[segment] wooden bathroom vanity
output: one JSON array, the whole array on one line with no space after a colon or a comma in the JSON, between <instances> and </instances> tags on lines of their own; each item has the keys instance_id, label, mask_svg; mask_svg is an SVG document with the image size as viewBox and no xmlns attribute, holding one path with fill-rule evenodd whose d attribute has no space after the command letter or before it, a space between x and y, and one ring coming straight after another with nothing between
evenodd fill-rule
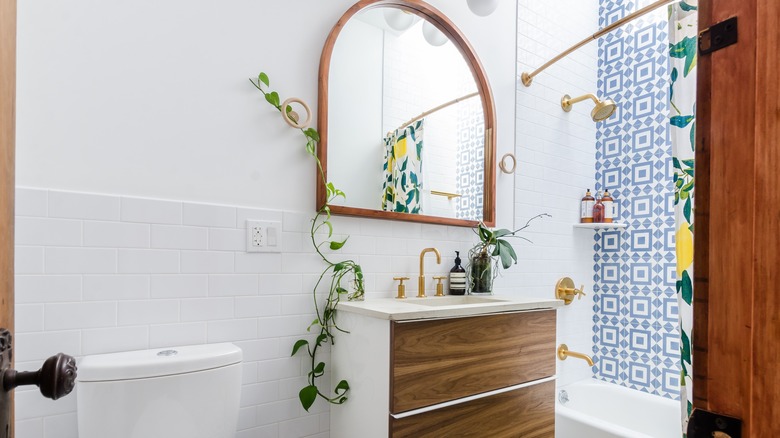
<instances>
[{"instance_id":1,"label":"wooden bathroom vanity","mask_svg":"<svg viewBox=\"0 0 780 438\"><path fill-rule=\"evenodd\" d=\"M344 404L331 407L331 434L340 437L439 437L443 436L554 437L554 419L556 309L562 302L558 300L499 301L491 303L439 305L436 297L402 300L385 299L339 304L339 325L350 333L338 337L332 351L332 379L346 379L350 385L349 399Z\"/></svg>"}]
</instances>

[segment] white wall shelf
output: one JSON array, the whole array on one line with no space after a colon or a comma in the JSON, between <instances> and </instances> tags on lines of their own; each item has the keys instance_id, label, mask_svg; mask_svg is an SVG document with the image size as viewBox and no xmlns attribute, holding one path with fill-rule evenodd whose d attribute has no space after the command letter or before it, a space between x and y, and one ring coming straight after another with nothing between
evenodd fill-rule
<instances>
[{"instance_id":1,"label":"white wall shelf","mask_svg":"<svg viewBox=\"0 0 780 438\"><path fill-rule=\"evenodd\" d=\"M598 229L625 229L628 225L625 223L577 223L572 226L575 228Z\"/></svg>"}]
</instances>

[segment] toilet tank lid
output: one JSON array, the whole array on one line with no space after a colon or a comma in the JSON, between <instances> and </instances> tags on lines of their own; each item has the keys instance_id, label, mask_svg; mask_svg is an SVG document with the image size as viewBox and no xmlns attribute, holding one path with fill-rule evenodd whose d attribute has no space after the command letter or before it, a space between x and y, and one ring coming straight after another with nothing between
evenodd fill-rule
<instances>
[{"instance_id":1,"label":"toilet tank lid","mask_svg":"<svg viewBox=\"0 0 780 438\"><path fill-rule=\"evenodd\" d=\"M86 356L78 362L77 380L84 382L125 380L158 377L188 373L216 368L242 362L242 349L230 343L223 344L214 344L174 347Z\"/></svg>"}]
</instances>

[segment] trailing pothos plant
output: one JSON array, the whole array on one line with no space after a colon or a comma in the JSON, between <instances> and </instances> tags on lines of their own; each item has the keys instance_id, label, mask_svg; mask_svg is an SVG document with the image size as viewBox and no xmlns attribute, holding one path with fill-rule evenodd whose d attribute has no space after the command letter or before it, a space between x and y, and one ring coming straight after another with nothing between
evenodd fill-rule
<instances>
[{"instance_id":1,"label":"trailing pothos plant","mask_svg":"<svg viewBox=\"0 0 780 438\"><path fill-rule=\"evenodd\" d=\"M303 351L309 355L311 364L307 385L299 391L299 399L304 409L308 411L319 396L330 403L341 404L347 400L349 385L346 380L341 380L335 387L332 395L322 391L317 385L317 379L325 375L326 363L318 360L319 349L328 343L334 344L334 331L348 333L336 324L336 307L342 297L352 300L359 300L364 298L364 279L361 267L353 260L338 261L331 259L332 254L325 255L325 250L337 251L344 246L348 238L341 240L332 240L333 234L329 204L339 197L345 198L345 193L326 180L322 166L317 154L317 146L320 138L318 132L313 128L299 128L306 140L306 151L316 162L319 174L326 188L326 202L317 211L311 222L310 237L314 249L323 261L325 266L314 287L313 293L316 316L306 331L320 331L313 343L308 339L299 339L293 344L291 357ZM299 119L288 104L284 109L278 93L270 90L270 83L268 75L262 72L255 78L250 78L250 82L264 95L266 101L290 120L297 123ZM317 291L322 286L328 286L328 293L325 302L320 304L317 299Z\"/></svg>"}]
</instances>

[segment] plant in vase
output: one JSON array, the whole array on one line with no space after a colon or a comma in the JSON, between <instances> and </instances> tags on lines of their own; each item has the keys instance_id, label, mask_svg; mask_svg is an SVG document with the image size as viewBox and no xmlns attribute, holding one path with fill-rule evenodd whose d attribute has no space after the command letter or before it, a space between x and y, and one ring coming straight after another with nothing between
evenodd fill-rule
<instances>
[{"instance_id":1,"label":"plant in vase","mask_svg":"<svg viewBox=\"0 0 780 438\"><path fill-rule=\"evenodd\" d=\"M534 220L543 217L552 217L548 214L544 213L530 218L524 226L513 231L506 229L490 229L481 222L473 229L480 241L468 251L469 263L467 270L467 277L470 283L469 290L472 294L482 293L487 294L492 293L494 280L498 274L500 268L507 269L513 264L517 264L517 255L512 245L507 238L517 238L532 243L529 239L516 234L529 227Z\"/></svg>"}]
</instances>

